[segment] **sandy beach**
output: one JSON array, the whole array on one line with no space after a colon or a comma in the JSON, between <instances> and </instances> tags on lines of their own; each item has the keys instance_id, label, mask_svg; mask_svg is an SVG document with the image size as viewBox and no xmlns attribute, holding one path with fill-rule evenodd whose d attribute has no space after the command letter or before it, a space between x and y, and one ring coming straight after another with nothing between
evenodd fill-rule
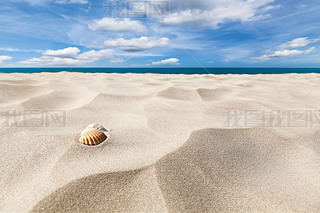
<instances>
[{"instance_id":1,"label":"sandy beach","mask_svg":"<svg viewBox=\"0 0 320 213\"><path fill-rule=\"evenodd\" d=\"M55 73L21 74L0 74L0 133L0 212L211 212L320 212L320 93L320 74L250 75L183 75L137 74L92 74L61 72ZM78 142L79 134L91 123L100 123L110 130L110 138L103 144L93 147L84 146Z\"/></svg>"}]
</instances>

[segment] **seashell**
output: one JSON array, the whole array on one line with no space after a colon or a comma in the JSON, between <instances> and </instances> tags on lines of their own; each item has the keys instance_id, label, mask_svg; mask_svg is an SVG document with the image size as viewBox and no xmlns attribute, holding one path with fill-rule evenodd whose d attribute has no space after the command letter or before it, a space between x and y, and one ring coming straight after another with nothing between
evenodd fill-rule
<instances>
[{"instance_id":1,"label":"seashell","mask_svg":"<svg viewBox=\"0 0 320 213\"><path fill-rule=\"evenodd\" d=\"M91 124L86 128L95 128L103 132L107 132L109 131L102 126L103 125L97 124Z\"/></svg>"},{"instance_id":2,"label":"seashell","mask_svg":"<svg viewBox=\"0 0 320 213\"><path fill-rule=\"evenodd\" d=\"M103 142L107 139L107 135L101 131L95 128L88 128L82 132L81 135L80 140L79 138L80 143L84 144L85 145L94 146L99 144Z\"/></svg>"}]
</instances>

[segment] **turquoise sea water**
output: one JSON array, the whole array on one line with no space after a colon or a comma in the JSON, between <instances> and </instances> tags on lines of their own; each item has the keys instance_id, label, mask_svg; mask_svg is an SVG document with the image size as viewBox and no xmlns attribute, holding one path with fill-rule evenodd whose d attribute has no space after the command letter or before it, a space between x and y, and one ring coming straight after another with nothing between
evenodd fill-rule
<instances>
[{"instance_id":1,"label":"turquoise sea water","mask_svg":"<svg viewBox=\"0 0 320 213\"><path fill-rule=\"evenodd\" d=\"M67 71L71 72L94 73L149 73L172 74L209 74L207 73L215 74L272 74L295 73L320 73L320 68L0 68L0 73L29 73L50 72L54 72Z\"/></svg>"}]
</instances>

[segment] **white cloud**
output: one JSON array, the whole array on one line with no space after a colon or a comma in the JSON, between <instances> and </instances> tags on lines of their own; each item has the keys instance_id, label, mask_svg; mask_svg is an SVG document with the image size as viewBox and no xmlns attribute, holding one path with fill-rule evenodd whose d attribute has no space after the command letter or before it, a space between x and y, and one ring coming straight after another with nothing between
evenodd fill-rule
<instances>
[{"instance_id":1,"label":"white cloud","mask_svg":"<svg viewBox=\"0 0 320 213\"><path fill-rule=\"evenodd\" d=\"M83 53L79 55L78 55L77 59L89 61L93 62L94 61L111 60L113 59L112 50L108 49L104 49L104 50L97 51L93 50Z\"/></svg>"},{"instance_id":2,"label":"white cloud","mask_svg":"<svg viewBox=\"0 0 320 213\"><path fill-rule=\"evenodd\" d=\"M56 0L55 3L60 4L88 4L88 0Z\"/></svg>"},{"instance_id":3,"label":"white cloud","mask_svg":"<svg viewBox=\"0 0 320 213\"><path fill-rule=\"evenodd\" d=\"M109 60L111 64L112 63L123 63L124 61L124 59L120 58L116 58Z\"/></svg>"},{"instance_id":4,"label":"white cloud","mask_svg":"<svg viewBox=\"0 0 320 213\"><path fill-rule=\"evenodd\" d=\"M59 50L48 50L44 53L43 54L43 55L48 56L64 58L76 58L78 53L80 52L80 49L79 49L75 47L70 47L68 48L67 48Z\"/></svg>"},{"instance_id":5,"label":"white cloud","mask_svg":"<svg viewBox=\"0 0 320 213\"><path fill-rule=\"evenodd\" d=\"M170 66L179 65L179 63L178 63L180 60L176 58L170 58L168 59L163 60L154 62L153 61L151 65L158 66Z\"/></svg>"},{"instance_id":6,"label":"white cloud","mask_svg":"<svg viewBox=\"0 0 320 213\"><path fill-rule=\"evenodd\" d=\"M279 46L280 49L291 49L300 47L304 47L310 44L318 41L320 39L308 39L308 37L300 37L302 38L297 38L291 41L285 43Z\"/></svg>"},{"instance_id":7,"label":"white cloud","mask_svg":"<svg viewBox=\"0 0 320 213\"><path fill-rule=\"evenodd\" d=\"M4 51L13 52L17 52L22 51L22 50L15 48L0 48L0 51Z\"/></svg>"},{"instance_id":8,"label":"white cloud","mask_svg":"<svg viewBox=\"0 0 320 213\"><path fill-rule=\"evenodd\" d=\"M142 36L143 37L137 38L135 38L128 40L121 38L114 40L108 40L104 42L104 45L110 47L118 47L126 51L140 51L150 49L157 47L160 47L168 45L170 40L167 38L154 39Z\"/></svg>"},{"instance_id":9,"label":"white cloud","mask_svg":"<svg viewBox=\"0 0 320 213\"><path fill-rule=\"evenodd\" d=\"M310 54L313 50L314 52L315 47L312 47L306 50L296 50L298 49L290 50L287 49L275 51L273 54L268 55L264 55L260 57L255 58L261 60L268 60L281 57L286 57L298 55L303 54Z\"/></svg>"},{"instance_id":10,"label":"white cloud","mask_svg":"<svg viewBox=\"0 0 320 213\"><path fill-rule=\"evenodd\" d=\"M104 31L123 32L134 31L141 33L146 33L147 29L142 23L142 22L134 20L131 20L127 18L122 19L118 18L102 18L104 19L94 20L88 26L91 30L95 31L99 30Z\"/></svg>"},{"instance_id":11,"label":"white cloud","mask_svg":"<svg viewBox=\"0 0 320 213\"><path fill-rule=\"evenodd\" d=\"M43 56L39 58L34 58L27 60L19 62L21 64L36 66L71 66L78 65L86 63L86 61L81 61L76 59L70 58L64 58L47 56Z\"/></svg>"},{"instance_id":12,"label":"white cloud","mask_svg":"<svg viewBox=\"0 0 320 213\"><path fill-rule=\"evenodd\" d=\"M281 5L269 5L265 7L260 10L260 12L267 12L267 11L281 8Z\"/></svg>"},{"instance_id":13,"label":"white cloud","mask_svg":"<svg viewBox=\"0 0 320 213\"><path fill-rule=\"evenodd\" d=\"M9 47L5 48L0 48L0 51L15 52L43 52L43 50L29 49L28 50L24 49L12 48Z\"/></svg>"},{"instance_id":14,"label":"white cloud","mask_svg":"<svg viewBox=\"0 0 320 213\"><path fill-rule=\"evenodd\" d=\"M319 39L310 39L307 37L300 37L287 42L278 46L278 49L280 50L275 51L271 54L266 54L259 57L254 58L260 60L268 60L277 58L282 57L286 57L298 55L303 54L309 54L315 50L315 47L312 47L308 49L304 50L299 50L295 48L304 47L305 47L312 43L319 41Z\"/></svg>"},{"instance_id":15,"label":"white cloud","mask_svg":"<svg viewBox=\"0 0 320 213\"><path fill-rule=\"evenodd\" d=\"M49 50L45 52L42 56L38 58L34 58L27 60L18 62L21 64L37 66L71 66L80 65L97 61L108 61L112 63L122 63L123 59L114 57L111 49L105 49L97 51L93 50L85 52L81 54L77 54L81 51L75 47L70 47L65 49L57 50Z\"/></svg>"},{"instance_id":16,"label":"white cloud","mask_svg":"<svg viewBox=\"0 0 320 213\"><path fill-rule=\"evenodd\" d=\"M87 13L92 9L89 5L86 9L84 8L78 8L81 10Z\"/></svg>"},{"instance_id":17,"label":"white cloud","mask_svg":"<svg viewBox=\"0 0 320 213\"><path fill-rule=\"evenodd\" d=\"M5 55L6 56L0 56L0 64L4 62L4 61L8 61L12 59L13 57Z\"/></svg>"},{"instance_id":18,"label":"white cloud","mask_svg":"<svg viewBox=\"0 0 320 213\"><path fill-rule=\"evenodd\" d=\"M170 6L171 6L170 15L165 17L161 17L160 19L163 24L172 25L190 24L198 26L207 26L213 28L218 28L218 25L227 21L235 21L244 22L253 21L264 18L269 16L264 12L280 7L276 5L269 5L275 0L250 0L246 1L240 0L191 0L187 1L183 0L172 0Z\"/></svg>"}]
</instances>

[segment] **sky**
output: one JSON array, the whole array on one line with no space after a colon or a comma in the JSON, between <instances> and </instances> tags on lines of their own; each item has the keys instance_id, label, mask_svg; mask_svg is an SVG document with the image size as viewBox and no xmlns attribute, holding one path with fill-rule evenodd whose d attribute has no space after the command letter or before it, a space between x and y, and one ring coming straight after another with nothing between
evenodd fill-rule
<instances>
[{"instance_id":1,"label":"sky","mask_svg":"<svg viewBox=\"0 0 320 213\"><path fill-rule=\"evenodd\" d=\"M117 0L113 1L107 0L8 0L0 2L0 67L320 67L320 0L164 0L153 1L149 0Z\"/></svg>"}]
</instances>

